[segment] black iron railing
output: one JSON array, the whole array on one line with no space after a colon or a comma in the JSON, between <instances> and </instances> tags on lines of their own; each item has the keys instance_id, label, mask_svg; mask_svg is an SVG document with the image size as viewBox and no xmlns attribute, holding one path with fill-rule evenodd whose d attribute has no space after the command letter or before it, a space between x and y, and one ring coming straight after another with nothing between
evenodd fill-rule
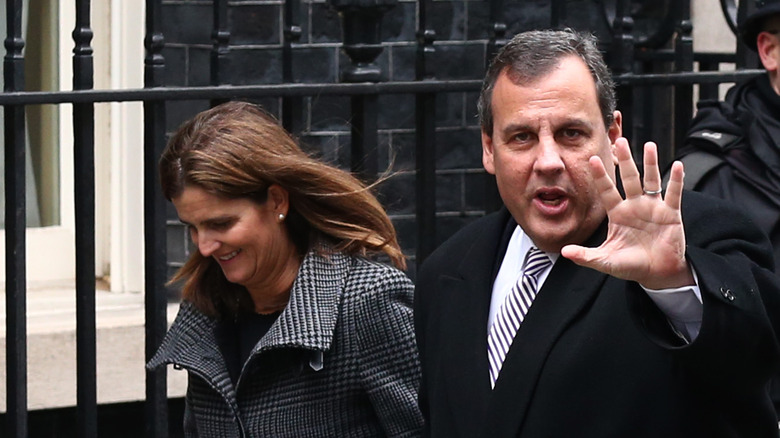
<instances>
[{"instance_id":1,"label":"black iron railing","mask_svg":"<svg viewBox=\"0 0 780 438\"><path fill-rule=\"evenodd\" d=\"M213 1L213 46L210 58L210 87L166 87L163 81L166 66L162 23L163 1L146 0L144 89L94 90L89 0L76 1L73 91L50 92L24 91L24 41L21 34L22 0L7 0L7 32L4 65L5 88L0 100L5 109L6 253L6 341L7 411L5 436L19 438L28 436L25 241L25 106L39 104L72 104L74 112L76 249L78 436L93 437L97 435L95 288L94 104L100 102L144 102L144 181L146 358L152 357L166 330L166 204L159 191L156 163L165 143L166 102L181 100L207 100L213 103L231 99L280 98L281 121L294 134L304 130L304 98L312 96L346 96L350 97L351 147L349 167L369 181L378 174L378 95L409 94L415 95L415 192L416 247L407 249L419 264L437 244L436 149L446 147L438 142L436 97L444 93L480 91L480 80L446 80L436 77L433 63L437 52L437 36L429 19L434 0L418 1L414 81L382 82L377 57L383 49L379 28L384 13L396 6L396 1L329 0L343 18L343 48L350 60L339 83L293 83L293 62L301 35L300 0L286 0L282 16L282 84L229 85L231 39L228 0ZM660 123L646 109L652 87L667 87L671 90L666 113L672 115L671 144L679 144L686 123L693 113L692 98L695 85L702 97L716 98L718 84L730 83L759 74L760 70L744 69L751 59L741 46L734 53L694 54L689 0L667 2L669 10L650 35L635 35L634 24L639 17L627 16L630 1L592 2L603 10L609 33L603 35L604 46L619 88L618 95L628 136L649 140ZM146 374L146 436L163 438L168 434L166 373L163 369ZM482 40L486 60L505 43L510 34L504 14L507 5L501 0L489 0L487 39ZM566 1L552 1L546 26L555 27L571 23ZM722 9L733 30L736 15L744 15L747 2L720 1ZM490 183L483 212L496 208L498 198ZM717 71L723 63L735 63L743 69L730 72ZM668 160L673 150L663 150L662 159ZM657 64L667 65L667 71L653 70Z\"/></svg>"},{"instance_id":2,"label":"black iron railing","mask_svg":"<svg viewBox=\"0 0 780 438\"><path fill-rule=\"evenodd\" d=\"M5 217L6 251L6 375L8 437L27 437L27 375L26 282L25 270L26 244L25 126L24 106L19 104L5 106L5 184L6 194ZM7 36L5 41L6 55L4 59L4 92L17 92L24 89L24 67L21 13L13 13L22 9L22 0L7 1L7 14L6 18Z\"/></svg>"}]
</instances>

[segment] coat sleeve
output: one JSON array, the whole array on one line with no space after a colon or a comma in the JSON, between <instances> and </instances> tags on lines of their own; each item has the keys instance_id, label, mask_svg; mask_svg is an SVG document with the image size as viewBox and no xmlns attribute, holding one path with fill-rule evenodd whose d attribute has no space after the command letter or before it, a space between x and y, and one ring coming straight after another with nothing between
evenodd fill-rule
<instances>
[{"instance_id":1,"label":"coat sleeve","mask_svg":"<svg viewBox=\"0 0 780 438\"><path fill-rule=\"evenodd\" d=\"M413 329L412 314L413 284L401 271L393 270L389 272L381 272L363 294L359 307L359 317L357 335L358 346L360 351L359 360L360 377L382 426L389 437L408 437L419 436L422 425L422 419L417 403L417 397L420 375L420 367Z\"/></svg>"},{"instance_id":2,"label":"coat sleeve","mask_svg":"<svg viewBox=\"0 0 780 438\"><path fill-rule=\"evenodd\" d=\"M734 394L762 390L771 376L780 366L780 347L776 336L780 327L780 280L772 271L774 265L771 247L766 236L741 212L723 201L690 192L684 192L683 214L687 243L686 257L697 272L703 301L703 315L701 329L697 338L689 345L681 345L668 336L668 325L661 322L661 316L641 293L629 293L630 302L641 324L652 339L662 347L677 350L680 359L692 370L691 377L705 384L716 382L720 386L729 386Z\"/></svg>"}]
</instances>

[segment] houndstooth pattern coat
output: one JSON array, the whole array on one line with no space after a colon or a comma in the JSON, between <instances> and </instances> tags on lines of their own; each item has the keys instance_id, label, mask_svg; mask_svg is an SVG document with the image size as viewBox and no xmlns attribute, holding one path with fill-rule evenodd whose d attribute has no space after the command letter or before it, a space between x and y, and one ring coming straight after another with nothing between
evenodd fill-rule
<instances>
[{"instance_id":1,"label":"houndstooth pattern coat","mask_svg":"<svg viewBox=\"0 0 780 438\"><path fill-rule=\"evenodd\" d=\"M420 370L412 323L413 284L402 272L385 265L338 253L324 257L311 252L304 259L292 289L288 306L254 348L234 387L214 334L217 322L196 310L190 303L184 302L161 346L147 366L151 369L167 363L188 371L188 379L184 425L186 437L411 437L420 435L423 420L416 404Z\"/></svg>"}]
</instances>

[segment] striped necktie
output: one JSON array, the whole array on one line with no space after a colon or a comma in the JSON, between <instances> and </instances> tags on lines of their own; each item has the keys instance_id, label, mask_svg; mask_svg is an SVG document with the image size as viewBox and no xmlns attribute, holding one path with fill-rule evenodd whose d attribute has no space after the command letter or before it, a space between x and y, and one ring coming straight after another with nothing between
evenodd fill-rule
<instances>
[{"instance_id":1,"label":"striped necktie","mask_svg":"<svg viewBox=\"0 0 780 438\"><path fill-rule=\"evenodd\" d=\"M544 252L532 246L526 255L525 266L523 273L508 295L500 308L490 329L488 337L488 355L490 370L491 387L493 388L501 370L503 362L517 332L536 295L538 282L537 278L539 274L550 266L551 261Z\"/></svg>"}]
</instances>

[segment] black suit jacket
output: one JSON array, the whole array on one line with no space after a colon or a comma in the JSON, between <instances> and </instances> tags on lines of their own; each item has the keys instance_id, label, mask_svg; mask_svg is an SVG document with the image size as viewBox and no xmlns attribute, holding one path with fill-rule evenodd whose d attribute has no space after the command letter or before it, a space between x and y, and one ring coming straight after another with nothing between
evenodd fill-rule
<instances>
[{"instance_id":1,"label":"black suit jacket","mask_svg":"<svg viewBox=\"0 0 780 438\"><path fill-rule=\"evenodd\" d=\"M771 373L778 368L780 350L776 336L780 280L770 272L773 262L768 240L748 219L728 205L687 191L683 199L683 215L688 245L687 258L697 272L703 297L704 312L700 335L689 345L674 335L667 320L638 284L614 278L559 258L535 300L508 353L494 391L490 389L487 354L487 320L496 263L505 253L508 225L514 222L506 209L476 221L456 234L429 257L419 271L415 300L415 325L423 372L420 405L426 420L426 435L437 437L657 437L778 436L777 421L765 387ZM598 246L606 236L606 222L585 245Z\"/></svg>"}]
</instances>

